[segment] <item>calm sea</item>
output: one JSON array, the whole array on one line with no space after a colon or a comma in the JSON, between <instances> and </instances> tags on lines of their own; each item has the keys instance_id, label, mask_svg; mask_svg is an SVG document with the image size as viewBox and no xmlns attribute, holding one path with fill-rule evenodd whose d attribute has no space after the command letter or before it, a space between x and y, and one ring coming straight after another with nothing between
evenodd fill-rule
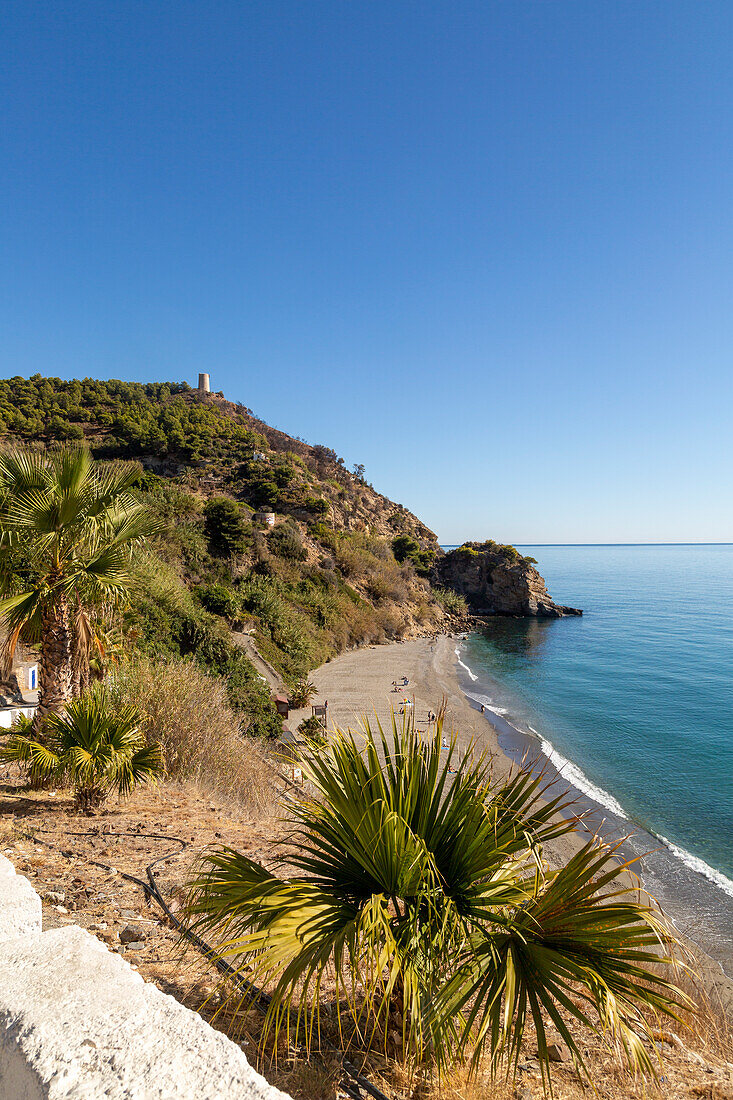
<instances>
[{"instance_id":1,"label":"calm sea","mask_svg":"<svg viewBox=\"0 0 733 1100\"><path fill-rule=\"evenodd\" d=\"M584 617L545 621L496 618L484 631L458 643L464 690L498 728L503 747L513 755L541 752L606 820L606 831L620 835L633 831L632 850L649 853L641 865L647 887L659 897L676 923L733 972L733 545L613 545L609 546L521 546L521 551L536 558L554 601L584 608Z\"/></svg>"}]
</instances>

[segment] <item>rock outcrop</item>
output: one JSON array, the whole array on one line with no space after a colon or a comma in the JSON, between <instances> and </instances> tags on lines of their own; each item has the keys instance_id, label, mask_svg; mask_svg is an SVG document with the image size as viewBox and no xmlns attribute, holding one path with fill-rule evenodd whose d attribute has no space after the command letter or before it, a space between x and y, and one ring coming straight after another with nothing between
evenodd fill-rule
<instances>
[{"instance_id":1,"label":"rock outcrop","mask_svg":"<svg viewBox=\"0 0 733 1100\"><path fill-rule=\"evenodd\" d=\"M583 614L580 610L554 603L548 593L544 580L534 565L533 559L524 558L514 547L501 545L490 541L485 543L469 543L442 556L436 563L434 574L436 582L460 594L465 598L472 613L476 615L503 615L523 617L558 617Z\"/></svg>"}]
</instances>

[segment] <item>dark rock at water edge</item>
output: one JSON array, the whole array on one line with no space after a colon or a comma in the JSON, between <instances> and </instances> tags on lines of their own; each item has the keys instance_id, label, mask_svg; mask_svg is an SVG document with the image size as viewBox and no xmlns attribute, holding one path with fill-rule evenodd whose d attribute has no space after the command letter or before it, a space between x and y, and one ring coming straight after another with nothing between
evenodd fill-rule
<instances>
[{"instance_id":1,"label":"dark rock at water edge","mask_svg":"<svg viewBox=\"0 0 733 1100\"><path fill-rule=\"evenodd\" d=\"M582 614L581 610L554 603L547 591L545 582L531 560L523 557L514 547L488 543L469 543L444 555L436 563L433 576L436 583L453 590L465 598L472 613L478 616L503 615L511 616L556 618Z\"/></svg>"}]
</instances>

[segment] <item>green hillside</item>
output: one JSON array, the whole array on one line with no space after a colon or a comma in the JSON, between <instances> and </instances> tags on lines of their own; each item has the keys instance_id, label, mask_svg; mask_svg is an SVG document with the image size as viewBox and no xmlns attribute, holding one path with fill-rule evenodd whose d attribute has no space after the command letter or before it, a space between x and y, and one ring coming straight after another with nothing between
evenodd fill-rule
<instances>
[{"instance_id":1,"label":"green hillside","mask_svg":"<svg viewBox=\"0 0 733 1100\"><path fill-rule=\"evenodd\" d=\"M138 384L90 379L67 381L38 377L0 381L0 430L3 446L87 443L96 457L138 463L140 494L164 525L141 569L137 589L129 607L104 627L117 632L124 652L133 647L153 656L192 655L202 666L226 678L230 698L240 712L243 725L255 733L275 734L280 728L267 691L243 651L242 636L247 634L290 685L344 648L413 636L442 628L461 602L431 587L427 575L438 548L434 534L406 509L377 493L366 481L361 467L351 472L331 449L287 436L256 419L251 411L216 394L200 394L185 384ZM277 520L271 529L252 518L255 510L274 511Z\"/></svg>"}]
</instances>

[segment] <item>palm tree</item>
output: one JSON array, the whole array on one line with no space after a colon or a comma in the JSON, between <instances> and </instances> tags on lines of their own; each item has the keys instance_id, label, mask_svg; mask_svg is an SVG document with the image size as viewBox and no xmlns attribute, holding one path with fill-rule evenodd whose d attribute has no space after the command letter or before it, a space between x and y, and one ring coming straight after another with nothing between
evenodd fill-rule
<instances>
[{"instance_id":1,"label":"palm tree","mask_svg":"<svg viewBox=\"0 0 733 1100\"><path fill-rule=\"evenodd\" d=\"M550 1070L546 1018L557 1028L582 1072L582 1055L567 1024L570 1020L619 1039L636 1069L654 1070L640 1035L649 1037L646 1010L673 1014L686 1000L671 981L657 973L670 962L673 941L660 914L628 881L612 850L593 838L558 872L549 871L542 846L574 828L561 812L570 804L564 796L552 795L542 776L520 770L504 781L494 781L488 761L469 752L459 762L455 737L447 750L442 745L442 721L431 741L422 741L410 720L400 726L393 714L391 736L365 722L362 746L352 732L337 731L327 751L305 751L303 763L317 794L291 806L292 833L281 845L282 877L229 847L208 853L191 888L188 910L194 928L217 939L219 954L231 956L248 979L273 989L265 1032L293 1026L310 1043L317 1023L320 982L328 972L335 977L337 1001L347 1000L357 1030L371 1042L399 1028L402 1047L418 1063L429 1055L442 1070L471 1053L475 1064L486 1053L493 1072L506 1057L515 1067L528 1018L534 1023L543 1075Z\"/></svg>"},{"instance_id":2,"label":"palm tree","mask_svg":"<svg viewBox=\"0 0 733 1100\"><path fill-rule=\"evenodd\" d=\"M131 706L113 706L103 687L96 686L68 704L64 713L49 715L45 720L43 741L39 740L28 726L11 734L0 751L0 759L24 765L33 776L39 779L71 780L75 788L77 805L86 813L100 806L112 790L124 796L139 784L155 779L164 767L159 743L146 744L139 713Z\"/></svg>"},{"instance_id":3,"label":"palm tree","mask_svg":"<svg viewBox=\"0 0 733 1100\"><path fill-rule=\"evenodd\" d=\"M75 643L82 644L77 627L93 603L115 604L130 590L134 552L157 527L131 490L139 472L133 467L95 463L86 449L79 449L48 453L23 450L0 455L0 558L10 559L22 547L25 566L21 580L5 575L6 592L9 584L15 590L0 601L0 611L7 633L3 656L5 665L10 664L18 639L40 644L40 694L38 719L65 706L74 693ZM84 680L77 676L77 690Z\"/></svg>"}]
</instances>

